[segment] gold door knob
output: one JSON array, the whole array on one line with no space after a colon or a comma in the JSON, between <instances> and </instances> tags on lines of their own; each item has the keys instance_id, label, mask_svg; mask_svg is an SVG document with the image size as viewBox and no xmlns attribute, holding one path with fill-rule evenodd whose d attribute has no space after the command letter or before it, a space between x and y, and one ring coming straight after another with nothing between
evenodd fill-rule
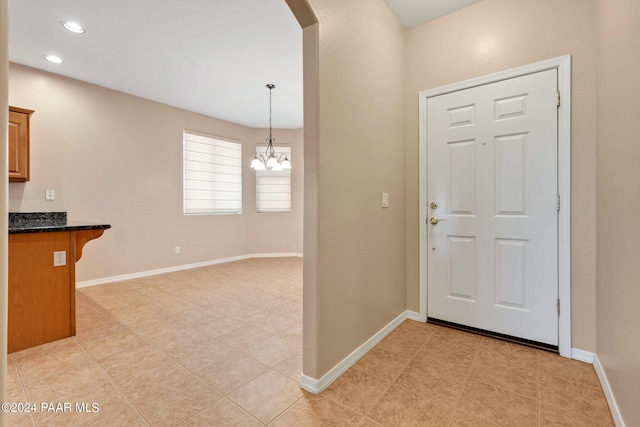
<instances>
[{"instance_id":1,"label":"gold door knob","mask_svg":"<svg viewBox=\"0 0 640 427\"><path fill-rule=\"evenodd\" d=\"M436 225L437 224L440 222L446 221L448 220L444 219L438 218L434 216L429 219L430 224Z\"/></svg>"}]
</instances>

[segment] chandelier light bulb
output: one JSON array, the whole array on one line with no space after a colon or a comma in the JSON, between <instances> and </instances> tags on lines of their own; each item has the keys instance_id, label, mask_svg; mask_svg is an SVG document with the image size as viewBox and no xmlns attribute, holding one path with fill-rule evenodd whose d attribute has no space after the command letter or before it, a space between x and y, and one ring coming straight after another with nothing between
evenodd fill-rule
<instances>
[{"instance_id":1,"label":"chandelier light bulb","mask_svg":"<svg viewBox=\"0 0 640 427\"><path fill-rule=\"evenodd\" d=\"M283 169L292 169L291 163L290 162L286 156L285 156L284 160L281 163Z\"/></svg>"},{"instance_id":2,"label":"chandelier light bulb","mask_svg":"<svg viewBox=\"0 0 640 427\"><path fill-rule=\"evenodd\" d=\"M266 166L269 168L273 168L278 162L274 155L270 156L268 160L267 161Z\"/></svg>"}]
</instances>

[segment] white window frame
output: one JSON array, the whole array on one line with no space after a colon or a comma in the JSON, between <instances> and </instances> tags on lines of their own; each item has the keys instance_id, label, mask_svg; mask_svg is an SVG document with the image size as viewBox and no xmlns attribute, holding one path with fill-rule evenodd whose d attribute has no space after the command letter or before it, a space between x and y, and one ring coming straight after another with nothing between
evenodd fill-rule
<instances>
[{"instance_id":1,"label":"white window frame","mask_svg":"<svg viewBox=\"0 0 640 427\"><path fill-rule=\"evenodd\" d=\"M242 144L236 141L184 129L183 137L183 214L190 215L242 214Z\"/></svg>"},{"instance_id":2,"label":"white window frame","mask_svg":"<svg viewBox=\"0 0 640 427\"><path fill-rule=\"evenodd\" d=\"M285 169L281 171L274 171L270 169L264 170L256 170L256 213L291 213L291 169ZM278 155L282 154L286 154L287 158L291 159L291 145L274 146ZM256 152L264 152L267 146L266 144L256 144Z\"/></svg>"}]
</instances>

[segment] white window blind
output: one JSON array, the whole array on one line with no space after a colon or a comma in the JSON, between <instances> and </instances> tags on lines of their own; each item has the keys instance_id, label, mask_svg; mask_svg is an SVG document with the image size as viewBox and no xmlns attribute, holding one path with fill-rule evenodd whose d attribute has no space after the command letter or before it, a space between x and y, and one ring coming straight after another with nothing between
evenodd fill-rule
<instances>
[{"instance_id":1,"label":"white window blind","mask_svg":"<svg viewBox=\"0 0 640 427\"><path fill-rule=\"evenodd\" d=\"M274 171L270 169L256 171L256 204L258 213L286 213L291 211L291 169L287 169L280 171ZM277 146L275 151L279 154L285 153L291 161L291 147L285 146ZM257 145L256 151L261 152L265 151L267 145Z\"/></svg>"},{"instance_id":2,"label":"white window blind","mask_svg":"<svg viewBox=\"0 0 640 427\"><path fill-rule=\"evenodd\" d=\"M237 214L242 212L242 148L241 144L192 133L184 131L183 141L184 145L184 214Z\"/></svg>"}]
</instances>

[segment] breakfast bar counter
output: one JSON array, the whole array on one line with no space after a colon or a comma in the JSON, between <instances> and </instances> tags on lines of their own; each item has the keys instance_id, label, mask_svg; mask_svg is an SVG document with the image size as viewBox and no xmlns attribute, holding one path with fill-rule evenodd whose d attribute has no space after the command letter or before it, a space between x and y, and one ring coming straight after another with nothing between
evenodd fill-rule
<instances>
[{"instance_id":1,"label":"breakfast bar counter","mask_svg":"<svg viewBox=\"0 0 640 427\"><path fill-rule=\"evenodd\" d=\"M47 212L43 213L9 213L9 238L8 349L9 353L75 335L75 263L82 257L82 249L87 242L101 236L111 225L68 221L66 212Z\"/></svg>"}]
</instances>

